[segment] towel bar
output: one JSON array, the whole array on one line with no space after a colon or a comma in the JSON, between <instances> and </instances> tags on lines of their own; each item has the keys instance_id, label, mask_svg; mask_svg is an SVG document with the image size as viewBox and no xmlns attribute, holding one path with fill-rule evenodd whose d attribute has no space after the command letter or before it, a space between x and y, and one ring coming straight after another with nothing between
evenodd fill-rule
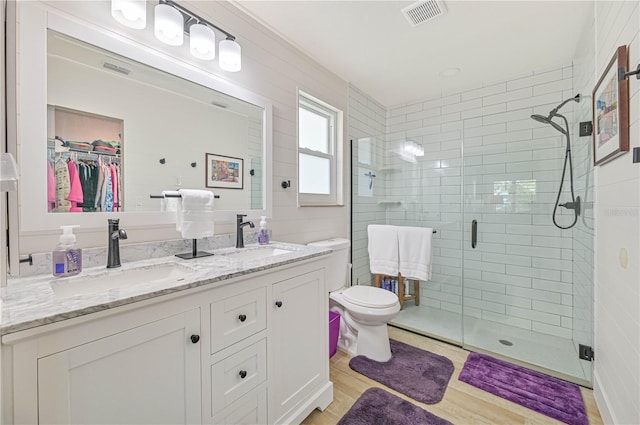
<instances>
[{"instance_id":1,"label":"towel bar","mask_svg":"<svg viewBox=\"0 0 640 425\"><path fill-rule=\"evenodd\" d=\"M155 199L172 198L181 198L181 195L177 194L179 195L167 194L169 195L150 195L150 198ZM215 200L220 198L220 195L214 195Z\"/></svg>"}]
</instances>

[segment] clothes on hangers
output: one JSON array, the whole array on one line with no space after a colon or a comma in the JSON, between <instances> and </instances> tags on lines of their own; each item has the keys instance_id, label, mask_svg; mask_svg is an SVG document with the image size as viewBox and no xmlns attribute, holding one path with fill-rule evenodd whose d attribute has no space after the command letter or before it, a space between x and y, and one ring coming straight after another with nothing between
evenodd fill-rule
<instances>
[{"instance_id":1,"label":"clothes on hangers","mask_svg":"<svg viewBox=\"0 0 640 425\"><path fill-rule=\"evenodd\" d=\"M47 195L49 211L60 212L93 212L97 211L112 212L122 211L122 187L119 159L109 156L107 160L103 159L103 155L96 152L85 153L81 155L90 155L90 159L78 159L76 152L56 152L54 165L48 162L48 188ZM50 168L53 175L49 172Z\"/></svg>"}]
</instances>

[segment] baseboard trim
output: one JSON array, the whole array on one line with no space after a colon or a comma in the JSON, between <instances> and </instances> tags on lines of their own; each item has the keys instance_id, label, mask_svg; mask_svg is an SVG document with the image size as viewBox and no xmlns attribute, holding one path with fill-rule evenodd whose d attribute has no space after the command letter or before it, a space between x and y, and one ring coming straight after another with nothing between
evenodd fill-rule
<instances>
[{"instance_id":1,"label":"baseboard trim","mask_svg":"<svg viewBox=\"0 0 640 425\"><path fill-rule=\"evenodd\" d=\"M614 415L610 408L611 404L609 403L609 399L606 393L602 387L600 383L599 375L597 370L594 370L593 375L593 391L595 400L602 419L604 424L615 424L620 423L615 420Z\"/></svg>"}]
</instances>

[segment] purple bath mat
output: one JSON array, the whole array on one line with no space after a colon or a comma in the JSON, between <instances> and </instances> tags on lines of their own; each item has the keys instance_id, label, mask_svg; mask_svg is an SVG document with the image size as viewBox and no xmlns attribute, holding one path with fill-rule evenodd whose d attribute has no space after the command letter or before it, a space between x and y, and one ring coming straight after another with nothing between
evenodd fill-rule
<instances>
[{"instance_id":1,"label":"purple bath mat","mask_svg":"<svg viewBox=\"0 0 640 425\"><path fill-rule=\"evenodd\" d=\"M452 425L450 422L432 414L421 408L411 403L380 388L370 388L363 393L350 409L340 420L337 425Z\"/></svg>"},{"instance_id":2,"label":"purple bath mat","mask_svg":"<svg viewBox=\"0 0 640 425\"><path fill-rule=\"evenodd\" d=\"M571 425L587 425L588 421L580 389L577 385L478 353L470 353L459 376L459 380L550 417Z\"/></svg>"},{"instance_id":3,"label":"purple bath mat","mask_svg":"<svg viewBox=\"0 0 640 425\"><path fill-rule=\"evenodd\" d=\"M361 355L351 359L349 365L352 369L370 378L418 401L428 404L433 404L442 400L447 386L454 369L453 363L447 358L391 339L390 341L392 357L388 362L378 362Z\"/></svg>"}]
</instances>

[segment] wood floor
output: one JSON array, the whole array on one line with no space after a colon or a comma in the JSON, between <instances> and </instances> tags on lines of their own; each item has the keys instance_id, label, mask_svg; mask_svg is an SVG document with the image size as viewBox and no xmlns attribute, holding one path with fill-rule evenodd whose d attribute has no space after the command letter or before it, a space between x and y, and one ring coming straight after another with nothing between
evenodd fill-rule
<instances>
[{"instance_id":1,"label":"wood floor","mask_svg":"<svg viewBox=\"0 0 640 425\"><path fill-rule=\"evenodd\" d=\"M442 401L436 404L428 405L413 400L350 369L348 364L351 357L340 351L330 360L331 372L331 380L334 384L334 400L324 412L315 411L304 420L303 425L335 425L365 390L372 387L380 387L415 404L436 415L448 420L456 425L479 424L561 424L560 422L531 410L496 396L460 381L457 378L469 353L458 347L395 328L389 327L390 338L392 338L449 358L455 365L454 371ZM596 406L592 390L581 388L586 407L590 425L599 425L603 423Z\"/></svg>"}]
</instances>

